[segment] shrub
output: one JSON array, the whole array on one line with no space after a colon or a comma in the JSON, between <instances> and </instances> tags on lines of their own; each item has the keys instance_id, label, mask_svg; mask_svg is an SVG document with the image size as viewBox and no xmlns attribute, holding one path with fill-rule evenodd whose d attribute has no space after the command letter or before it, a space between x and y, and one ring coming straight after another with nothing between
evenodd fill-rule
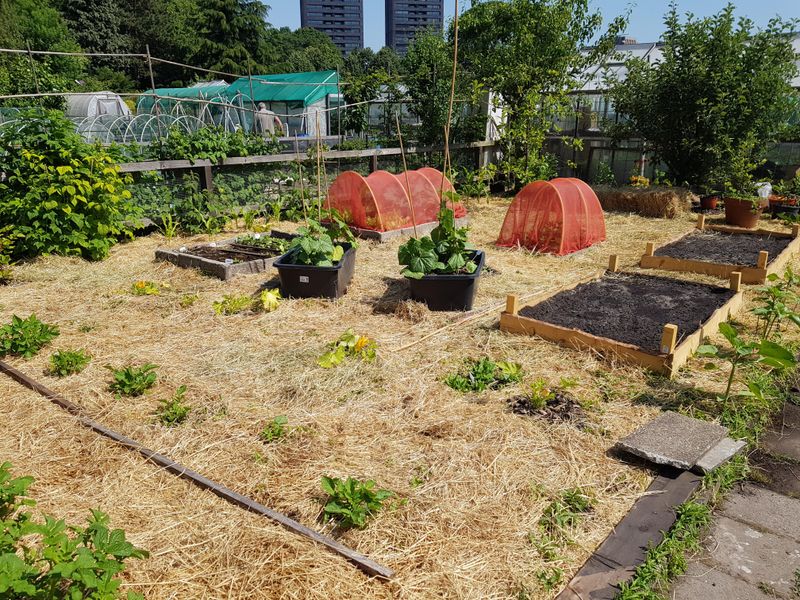
<instances>
[{"instance_id":1,"label":"shrub","mask_svg":"<svg viewBox=\"0 0 800 600\"><path fill-rule=\"evenodd\" d=\"M63 350L55 352L50 358L50 373L58 376L63 377L79 373L84 370L92 358L87 353L82 350L75 351Z\"/></svg>"},{"instance_id":2,"label":"shrub","mask_svg":"<svg viewBox=\"0 0 800 600\"><path fill-rule=\"evenodd\" d=\"M367 520L381 509L384 501L394 495L391 491L381 489L375 490L375 482L371 480L362 482L355 478L349 477L345 480L323 476L321 484L323 490L328 496L323 512L326 519L334 520L341 528L346 529L353 527L364 528Z\"/></svg>"},{"instance_id":3,"label":"shrub","mask_svg":"<svg viewBox=\"0 0 800 600\"><path fill-rule=\"evenodd\" d=\"M458 391L465 392L481 392L487 389L497 389L521 380L523 372L521 364L504 361L496 362L488 358L467 361L466 369L446 377L444 381L446 385Z\"/></svg>"},{"instance_id":4,"label":"shrub","mask_svg":"<svg viewBox=\"0 0 800 600\"><path fill-rule=\"evenodd\" d=\"M31 477L12 478L10 462L0 466L0 522L4 534L0 538L0 597L12 599L20 598L41 599L83 599L110 600L121 598L119 574L125 570L125 560L147 558L148 552L127 542L124 530L110 529L108 515L93 509L86 528L67 525L64 521L45 515L41 521L28 509L36 504L26 493L35 479ZM141 599L140 595L128 591L127 600Z\"/></svg>"},{"instance_id":5,"label":"shrub","mask_svg":"<svg viewBox=\"0 0 800 600\"><path fill-rule=\"evenodd\" d=\"M109 152L100 146L87 144L75 131L74 125L59 111L26 111L12 125L0 128L0 172L7 173L7 178L0 181L0 228L11 225L20 236L13 248L12 258L30 257L48 253L78 256L93 260L104 259L118 236L130 233L123 223L131 215L130 194L125 188L129 178L120 174Z\"/></svg>"},{"instance_id":6,"label":"shrub","mask_svg":"<svg viewBox=\"0 0 800 600\"><path fill-rule=\"evenodd\" d=\"M146 391L155 385L157 378L155 371L158 367L152 363L148 363L138 367L132 366L128 366L118 369L108 366L107 367L112 373L114 378L112 382L109 386L109 390L125 396L141 396Z\"/></svg>"},{"instance_id":7,"label":"shrub","mask_svg":"<svg viewBox=\"0 0 800 600\"><path fill-rule=\"evenodd\" d=\"M169 427L179 425L185 421L192 409L185 402L185 396L187 388L184 384L178 388L173 396L168 400L161 400L157 413L158 420L163 425Z\"/></svg>"},{"instance_id":8,"label":"shrub","mask_svg":"<svg viewBox=\"0 0 800 600\"><path fill-rule=\"evenodd\" d=\"M24 358L30 358L37 354L40 350L59 335L59 330L57 326L45 324L32 314L25 320L13 314L11 323L0 327L0 358L9 355L18 355Z\"/></svg>"}]
</instances>

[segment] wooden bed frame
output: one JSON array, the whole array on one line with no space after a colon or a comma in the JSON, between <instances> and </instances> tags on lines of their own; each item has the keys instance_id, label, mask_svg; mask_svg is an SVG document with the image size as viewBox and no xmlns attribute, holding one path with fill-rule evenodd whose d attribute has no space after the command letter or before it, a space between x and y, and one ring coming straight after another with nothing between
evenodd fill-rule
<instances>
[{"instance_id":1,"label":"wooden bed frame","mask_svg":"<svg viewBox=\"0 0 800 600\"><path fill-rule=\"evenodd\" d=\"M729 278L733 272L741 272L743 284L764 284L771 273L781 274L791 257L800 251L800 226L794 225L791 233L757 229L746 229L722 225L705 225L705 215L699 215L697 227L700 231L707 230L730 234L771 236L777 238L793 238L788 246L768 265L769 255L765 250L760 252L756 266L736 265L693 259L684 259L665 256L654 256L656 246L651 242L647 243L645 252L640 261L640 268L705 274L725 279ZM681 240L687 233L666 244Z\"/></svg>"},{"instance_id":2,"label":"wooden bed frame","mask_svg":"<svg viewBox=\"0 0 800 600\"><path fill-rule=\"evenodd\" d=\"M500 316L500 330L512 333L539 337L568 347L579 349L592 349L604 355L616 358L671 377L682 367L701 344L704 338L718 331L718 326L739 311L743 305L742 274L737 271L730 274L730 289L735 292L734 296L718 309L696 330L678 344L678 326L671 324L664 324L661 342L661 352L656 354L634 345L594 335L581 330L572 329L519 315L520 304L518 295L508 295L506 309ZM580 285L602 278L605 272L559 288L540 298L537 304ZM612 255L609 262L609 272L618 273L618 255Z\"/></svg>"}]
</instances>

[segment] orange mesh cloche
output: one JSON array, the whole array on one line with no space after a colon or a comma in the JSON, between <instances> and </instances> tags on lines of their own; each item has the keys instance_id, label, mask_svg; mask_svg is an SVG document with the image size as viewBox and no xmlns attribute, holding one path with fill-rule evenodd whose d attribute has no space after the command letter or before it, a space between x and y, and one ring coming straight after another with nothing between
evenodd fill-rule
<instances>
[{"instance_id":1,"label":"orange mesh cloche","mask_svg":"<svg viewBox=\"0 0 800 600\"><path fill-rule=\"evenodd\" d=\"M595 193L584 181L572 178L559 178L549 181L539 181L529 184L518 193L508 211L496 245L509 247L518 245L541 252L564 255L583 249L605 240L606 234L603 210Z\"/></svg>"},{"instance_id":2,"label":"orange mesh cloche","mask_svg":"<svg viewBox=\"0 0 800 600\"><path fill-rule=\"evenodd\" d=\"M449 192L455 193L455 189L452 183L445 177L441 171L431 167L424 167L417 170L431 181L437 194ZM461 218L467 215L466 207L460 203L455 203L448 201L448 206L454 210L455 218Z\"/></svg>"},{"instance_id":3,"label":"orange mesh cloche","mask_svg":"<svg viewBox=\"0 0 800 600\"><path fill-rule=\"evenodd\" d=\"M354 171L347 171L340 174L330 187L325 206L339 211L347 223L354 227L384 232L412 227L415 221L419 225L436 221L440 201L439 190L444 180L444 191L450 191L454 189L451 183L437 170L428 168L408 172L408 181L414 206L413 218L406 186L406 177L404 173L394 175L386 171L376 171L365 178ZM466 216L466 209L460 204L455 204L456 217Z\"/></svg>"}]
</instances>

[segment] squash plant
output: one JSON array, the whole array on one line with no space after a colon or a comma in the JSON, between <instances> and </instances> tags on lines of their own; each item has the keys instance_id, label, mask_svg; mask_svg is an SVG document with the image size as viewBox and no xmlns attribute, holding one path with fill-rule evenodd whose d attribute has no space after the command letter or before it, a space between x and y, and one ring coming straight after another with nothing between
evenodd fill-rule
<instances>
[{"instance_id":1,"label":"squash plant","mask_svg":"<svg viewBox=\"0 0 800 600\"><path fill-rule=\"evenodd\" d=\"M292 259L295 264L325 267L332 267L341 260L345 252L342 243L346 242L352 246L356 246L355 238L350 229L336 214L330 213L329 222L323 224L318 220L309 219L304 227L299 228L297 237L293 239L289 250L293 250Z\"/></svg>"},{"instance_id":2,"label":"squash plant","mask_svg":"<svg viewBox=\"0 0 800 600\"><path fill-rule=\"evenodd\" d=\"M5 179L0 179L0 230L10 225L18 235L12 250L14 259L30 257L48 253L78 256L93 260L104 259L119 236L131 234L123 222L132 216L131 193L125 188L131 178L121 174L110 153L101 146L88 144L75 131L74 125L59 111L26 111L10 126L0 128L0 171L6 174Z\"/></svg>"},{"instance_id":3,"label":"squash plant","mask_svg":"<svg viewBox=\"0 0 800 600\"><path fill-rule=\"evenodd\" d=\"M472 252L467 243L468 228L456 228L454 210L443 205L438 215L439 226L432 230L430 236L424 236L420 238L411 238L399 248L398 257L400 264L404 266L402 273L406 278L419 279L426 275L437 274L475 273L477 266L472 257Z\"/></svg>"}]
</instances>

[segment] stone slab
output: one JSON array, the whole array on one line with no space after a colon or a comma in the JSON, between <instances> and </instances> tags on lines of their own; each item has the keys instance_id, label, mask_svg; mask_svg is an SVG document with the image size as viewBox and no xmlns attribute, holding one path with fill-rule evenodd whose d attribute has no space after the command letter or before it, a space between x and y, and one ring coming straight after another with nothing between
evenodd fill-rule
<instances>
[{"instance_id":1,"label":"stone slab","mask_svg":"<svg viewBox=\"0 0 800 600\"><path fill-rule=\"evenodd\" d=\"M800 547L794 539L760 531L749 525L723 516L716 519L710 538L707 542L710 557L718 566L721 571L755 586L763 584L787 597L791 596L795 571L800 569ZM761 511L769 512L769 506L762 506Z\"/></svg>"},{"instance_id":2,"label":"stone slab","mask_svg":"<svg viewBox=\"0 0 800 600\"><path fill-rule=\"evenodd\" d=\"M800 461L800 408L791 403L786 402L782 414L762 438L761 444L768 453L779 456L783 456Z\"/></svg>"},{"instance_id":3,"label":"stone slab","mask_svg":"<svg viewBox=\"0 0 800 600\"><path fill-rule=\"evenodd\" d=\"M701 457L695 465L693 470L705 474L713 471L720 466L728 461L743 450L747 445L745 441L735 440L731 438L725 437Z\"/></svg>"},{"instance_id":4,"label":"stone slab","mask_svg":"<svg viewBox=\"0 0 800 600\"><path fill-rule=\"evenodd\" d=\"M746 484L740 493L733 494L727 499L721 513L725 516L743 522L761 531L768 532L787 537L800 542L800 500L790 498L752 484Z\"/></svg>"},{"instance_id":5,"label":"stone slab","mask_svg":"<svg viewBox=\"0 0 800 600\"><path fill-rule=\"evenodd\" d=\"M673 600L710 600L714 599L735 600L774 600L773 596L766 594L756 587L700 562L692 562L687 570L686 574L678 579L669 597Z\"/></svg>"},{"instance_id":6,"label":"stone slab","mask_svg":"<svg viewBox=\"0 0 800 600\"><path fill-rule=\"evenodd\" d=\"M664 412L652 421L617 443L616 448L657 464L688 470L692 468L703 455L727 435L727 428L708 422L695 419L673 412Z\"/></svg>"}]
</instances>

